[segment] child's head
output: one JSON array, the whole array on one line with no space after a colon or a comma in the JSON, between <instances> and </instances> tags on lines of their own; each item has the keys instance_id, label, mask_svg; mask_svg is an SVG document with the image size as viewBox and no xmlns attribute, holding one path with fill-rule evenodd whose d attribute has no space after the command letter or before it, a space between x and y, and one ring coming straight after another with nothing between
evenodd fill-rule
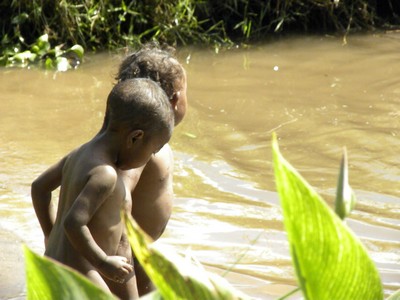
<instances>
[{"instance_id":1,"label":"child's head","mask_svg":"<svg viewBox=\"0 0 400 300\"><path fill-rule=\"evenodd\" d=\"M186 91L187 87L186 78L186 72L174 55L174 49L171 47L165 49L161 49L156 43L149 43L139 50L127 56L121 64L116 79L119 82L132 78L148 78L158 83L166 93L174 110L175 124L176 125L182 120L186 112L187 100Z\"/></svg>"},{"instance_id":2,"label":"child's head","mask_svg":"<svg viewBox=\"0 0 400 300\"><path fill-rule=\"evenodd\" d=\"M152 154L156 152L169 141L174 125L174 117L172 108L164 91L153 80L142 78L128 79L116 84L108 96L107 103L106 114L108 117L108 122L106 130L116 132L122 133L123 140L119 165L120 168L129 168L138 167L146 163Z\"/></svg>"}]
</instances>

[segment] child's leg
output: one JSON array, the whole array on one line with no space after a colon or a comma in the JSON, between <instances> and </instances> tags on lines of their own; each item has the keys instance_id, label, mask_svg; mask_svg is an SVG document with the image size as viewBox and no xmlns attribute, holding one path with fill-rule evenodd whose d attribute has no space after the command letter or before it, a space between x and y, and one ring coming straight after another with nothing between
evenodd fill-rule
<instances>
[{"instance_id":1,"label":"child's leg","mask_svg":"<svg viewBox=\"0 0 400 300\"><path fill-rule=\"evenodd\" d=\"M106 279L105 280L109 288L114 295L123 300L135 300L139 298L137 286L135 273L131 273L124 283L119 283Z\"/></svg>"},{"instance_id":2,"label":"child's leg","mask_svg":"<svg viewBox=\"0 0 400 300\"><path fill-rule=\"evenodd\" d=\"M86 273L86 277L87 277L95 284L107 292L111 293L110 292L110 290L105 281L99 273L98 271L94 270L90 270Z\"/></svg>"}]
</instances>

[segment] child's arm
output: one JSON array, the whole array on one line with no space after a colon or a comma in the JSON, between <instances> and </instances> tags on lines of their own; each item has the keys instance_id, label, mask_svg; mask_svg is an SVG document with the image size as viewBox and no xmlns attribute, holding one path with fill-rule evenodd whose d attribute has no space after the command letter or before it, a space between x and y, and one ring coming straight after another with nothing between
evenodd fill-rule
<instances>
[{"instance_id":1,"label":"child's arm","mask_svg":"<svg viewBox=\"0 0 400 300\"><path fill-rule=\"evenodd\" d=\"M105 166L101 166L96 168L89 178L85 186L74 202L67 215L64 222L64 228L67 235L74 248L105 276L111 280L119 282L123 280L126 276L133 271L133 267L128 263L126 258L121 256L108 256L99 246L94 239L88 227L88 225L98 209L111 194L115 188L117 180L117 173L113 168Z\"/></svg>"},{"instance_id":2,"label":"child's arm","mask_svg":"<svg viewBox=\"0 0 400 300\"><path fill-rule=\"evenodd\" d=\"M34 180L31 186L31 195L32 201L35 211L37 217L45 237L45 245L47 242L47 240L53 227L55 219L55 211L52 201L51 203L52 191L53 191L60 186L62 177L62 170L67 157L64 158L41 174L38 178Z\"/></svg>"}]
</instances>

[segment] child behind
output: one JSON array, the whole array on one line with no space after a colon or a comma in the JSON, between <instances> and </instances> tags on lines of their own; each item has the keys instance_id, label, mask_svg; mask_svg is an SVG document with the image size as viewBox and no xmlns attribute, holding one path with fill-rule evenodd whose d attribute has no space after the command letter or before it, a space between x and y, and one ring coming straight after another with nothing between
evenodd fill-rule
<instances>
[{"instance_id":1,"label":"child behind","mask_svg":"<svg viewBox=\"0 0 400 300\"><path fill-rule=\"evenodd\" d=\"M102 288L109 291L104 279L122 283L131 279L134 274L131 262L125 257L116 255L124 228L119 214L125 203L131 203L131 193L127 191L120 174L119 170L128 170L144 166L155 153L163 147L170 139L174 123L174 117L171 106L165 93L156 83L148 79L130 79L118 83L108 96L106 114L108 118L107 126L91 140L73 151L56 164L43 173L37 180L41 181L40 177L49 178L52 173L59 174L57 170L62 170L61 179L57 178L53 182L62 181L56 220L48 238L45 255L57 260L81 272ZM47 231L48 216L43 218L43 206L48 206L48 195L39 192L32 194L33 204L42 228Z\"/></svg>"},{"instance_id":2,"label":"child behind","mask_svg":"<svg viewBox=\"0 0 400 300\"><path fill-rule=\"evenodd\" d=\"M155 240L159 238L163 232L171 215L173 203L173 167L174 163L173 154L170 147L167 143L158 153L151 158L144 168L138 168L125 171L122 175L125 183L132 196L132 207L126 207L143 230ZM175 126L181 122L185 115L187 107L187 83L186 72L175 56L173 47L161 47L156 43L148 43L137 51L126 56L120 65L116 78L118 82L134 78L149 78L158 83L166 93L174 113ZM144 295L155 288L139 264L136 260L134 266L140 296ZM121 243L119 254L131 258L131 250L128 242L124 239ZM118 295L124 295L124 286L109 281L110 288ZM106 115L103 128L106 126L108 117Z\"/></svg>"}]
</instances>

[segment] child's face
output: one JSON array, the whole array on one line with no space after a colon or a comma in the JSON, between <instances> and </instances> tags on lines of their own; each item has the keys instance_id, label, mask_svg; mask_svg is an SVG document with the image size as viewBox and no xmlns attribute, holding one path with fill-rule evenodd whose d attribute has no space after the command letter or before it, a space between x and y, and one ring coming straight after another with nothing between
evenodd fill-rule
<instances>
[{"instance_id":1,"label":"child's face","mask_svg":"<svg viewBox=\"0 0 400 300\"><path fill-rule=\"evenodd\" d=\"M142 136L131 138L131 141L126 148L121 151L120 156L119 163L118 167L123 170L126 170L140 167L144 165L149 161L153 154L157 153L170 139L171 135L167 129L164 130L155 134L150 134L148 131L144 132Z\"/></svg>"},{"instance_id":2,"label":"child's face","mask_svg":"<svg viewBox=\"0 0 400 300\"><path fill-rule=\"evenodd\" d=\"M175 91L177 94L178 99L175 105L175 107L173 107L174 111L175 119L175 126L179 124L185 116L187 108L187 81L186 72L182 67L183 71L183 77L179 80L178 80L174 83Z\"/></svg>"}]
</instances>

